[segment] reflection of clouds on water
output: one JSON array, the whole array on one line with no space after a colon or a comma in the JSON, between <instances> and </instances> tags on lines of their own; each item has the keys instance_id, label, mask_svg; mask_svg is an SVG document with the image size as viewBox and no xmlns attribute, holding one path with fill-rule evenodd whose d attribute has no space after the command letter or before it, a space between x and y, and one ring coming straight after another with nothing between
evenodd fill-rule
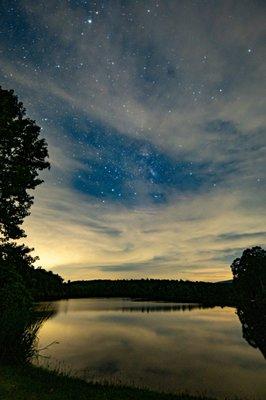
<instances>
[{"instance_id":1,"label":"reflection of clouds on water","mask_svg":"<svg viewBox=\"0 0 266 400\"><path fill-rule=\"evenodd\" d=\"M93 372L100 375L105 374L111 375L119 372L122 370L119 367L119 363L112 361L103 361L105 362L100 362L94 366L92 373Z\"/></svg>"},{"instance_id":2,"label":"reflection of clouds on water","mask_svg":"<svg viewBox=\"0 0 266 400\"><path fill-rule=\"evenodd\" d=\"M82 375L89 379L93 378L113 380L167 390L187 390L191 392L206 392L210 395L217 396L236 395L240 397L249 396L263 396L266 365L259 353L243 341L240 324L233 308L200 309L195 307L190 311L173 310L174 304L166 304L165 307L170 307L168 313L162 304L145 302L139 304L140 312L136 312L137 304L128 300L110 299L81 299L68 301L68 313L64 312L65 307L64 302L59 302L59 312L54 319L47 321L40 332L40 343L58 340L61 344L51 349L50 355L69 364ZM143 306L152 308L154 312L141 312ZM158 310L157 307L163 307L164 311Z\"/></svg>"}]
</instances>

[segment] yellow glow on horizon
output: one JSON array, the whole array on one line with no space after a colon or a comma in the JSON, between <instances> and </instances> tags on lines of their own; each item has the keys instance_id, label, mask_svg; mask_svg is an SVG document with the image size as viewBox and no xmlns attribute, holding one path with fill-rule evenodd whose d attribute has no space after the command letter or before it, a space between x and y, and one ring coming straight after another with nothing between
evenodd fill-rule
<instances>
[{"instance_id":1,"label":"yellow glow on horizon","mask_svg":"<svg viewBox=\"0 0 266 400\"><path fill-rule=\"evenodd\" d=\"M102 207L81 196L72 193L66 188L49 187L38 190L38 198L33 207L32 214L24 224L28 237L25 244L35 248L35 252L40 258L39 264L60 274L66 279L141 278L158 278L215 281L231 279L230 264L235 256L241 254L244 248L257 244L257 238L250 239L240 235L234 241L225 237L229 233L263 231L263 221L259 216L246 213L239 208L236 194L229 193L203 194L197 197L174 200L169 206L155 209L130 210L120 207Z\"/></svg>"}]
</instances>

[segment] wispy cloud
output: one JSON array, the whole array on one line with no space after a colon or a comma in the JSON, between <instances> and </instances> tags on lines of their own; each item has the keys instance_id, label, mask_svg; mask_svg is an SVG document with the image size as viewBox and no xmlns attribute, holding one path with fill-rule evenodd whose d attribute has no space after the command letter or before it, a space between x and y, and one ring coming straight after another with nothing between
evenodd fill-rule
<instances>
[{"instance_id":1,"label":"wispy cloud","mask_svg":"<svg viewBox=\"0 0 266 400\"><path fill-rule=\"evenodd\" d=\"M245 247L265 243L264 224L265 184L265 97L262 82L265 77L264 64L265 6L260 2L230 1L210 4L190 2L144 2L150 7L128 2L97 2L91 8L81 1L79 6L67 1L28 1L8 2L2 23L0 42L2 57L0 65L3 86L14 88L30 114L43 128L42 133L48 140L52 169L45 176L45 185L36 191L36 200L31 217L25 222L29 236L28 242L34 246L43 264L61 272L67 278L145 276L194 278L218 280L229 276L228 262Z\"/></svg>"}]
</instances>

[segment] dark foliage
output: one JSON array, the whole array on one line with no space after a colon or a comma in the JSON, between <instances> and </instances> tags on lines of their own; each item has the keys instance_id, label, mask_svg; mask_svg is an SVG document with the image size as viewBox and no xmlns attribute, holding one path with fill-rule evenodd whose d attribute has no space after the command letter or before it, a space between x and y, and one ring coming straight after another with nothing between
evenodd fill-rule
<instances>
[{"instance_id":1,"label":"dark foliage","mask_svg":"<svg viewBox=\"0 0 266 400\"><path fill-rule=\"evenodd\" d=\"M0 268L4 265L9 267L13 272L19 275L26 289L34 300L44 300L60 298L64 297L64 292L63 279L58 275L39 267L35 268L33 264L38 258L30 255L32 250L23 245L17 245L13 243L3 243L0 247Z\"/></svg>"},{"instance_id":2,"label":"dark foliage","mask_svg":"<svg viewBox=\"0 0 266 400\"><path fill-rule=\"evenodd\" d=\"M38 171L48 168L49 164L46 159L48 156L47 146L44 139L39 139L40 127L36 125L34 121L25 116L25 110L14 94L12 90L5 90L0 87L0 181L0 234L3 239L17 239L25 235L21 225L25 217L29 214L29 210L33 202L33 196L28 194L28 190L33 189L43 181L38 176Z\"/></svg>"},{"instance_id":3,"label":"dark foliage","mask_svg":"<svg viewBox=\"0 0 266 400\"><path fill-rule=\"evenodd\" d=\"M249 302L250 300L259 301L265 301L266 295L266 251L257 246L250 249L246 249L243 253L241 257L234 260L231 266L232 271L233 275L233 280L236 288L239 295L239 299L243 302Z\"/></svg>"},{"instance_id":4,"label":"dark foliage","mask_svg":"<svg viewBox=\"0 0 266 400\"><path fill-rule=\"evenodd\" d=\"M12 91L5 90L0 87L0 223L0 362L5 363L25 363L31 359L35 351L36 333L39 325L33 322L33 297L37 298L37 294L46 297L59 291L59 286L62 287L62 278L43 270L34 269L33 264L36 259L30 255L31 249L23 245L19 245L9 241L26 236L21 226L24 219L29 213L29 209L33 202L33 196L27 193L43 182L39 177L39 171L49 167L47 146L44 139L39 139L40 128L30 119L25 116L25 110Z\"/></svg>"},{"instance_id":5,"label":"dark foliage","mask_svg":"<svg viewBox=\"0 0 266 400\"><path fill-rule=\"evenodd\" d=\"M40 267L33 269L29 275L30 292L34 299L39 301L40 300L48 300L64 298L65 296L65 288L63 284L63 278L57 274L55 274L51 271L48 271Z\"/></svg>"},{"instance_id":6,"label":"dark foliage","mask_svg":"<svg viewBox=\"0 0 266 400\"><path fill-rule=\"evenodd\" d=\"M1 258L0 271L0 359L1 363L10 361L15 362L27 361L28 357L28 349L32 348L28 345L33 343L34 338L27 329L31 311L32 304L32 300L24 284L22 279L8 259Z\"/></svg>"},{"instance_id":7,"label":"dark foliage","mask_svg":"<svg viewBox=\"0 0 266 400\"><path fill-rule=\"evenodd\" d=\"M137 299L160 300L178 302L192 302L213 305L230 305L235 304L236 299L232 284L196 282L177 280L140 279L142 280L105 280L79 281L69 282L67 285L67 295L70 297L128 297Z\"/></svg>"},{"instance_id":8,"label":"dark foliage","mask_svg":"<svg viewBox=\"0 0 266 400\"><path fill-rule=\"evenodd\" d=\"M56 275L41 269L34 269L32 264L35 259L30 256L30 249L24 246L16 246L15 244L5 243L0 246L0 362L13 364L29 362L36 353L36 335L43 318L44 313L40 314L33 311L33 299L39 296L46 298L58 296L63 287L62 279Z\"/></svg>"}]
</instances>

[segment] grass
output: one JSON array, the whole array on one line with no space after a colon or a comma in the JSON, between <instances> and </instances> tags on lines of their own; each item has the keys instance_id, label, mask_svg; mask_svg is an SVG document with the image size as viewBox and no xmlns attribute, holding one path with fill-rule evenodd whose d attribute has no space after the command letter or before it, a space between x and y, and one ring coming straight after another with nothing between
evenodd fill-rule
<instances>
[{"instance_id":1,"label":"grass","mask_svg":"<svg viewBox=\"0 0 266 400\"><path fill-rule=\"evenodd\" d=\"M203 396L196 397L185 394L178 395L161 393L148 390L119 386L88 383L79 379L70 377L59 372L42 369L44 368L29 365L21 367L5 366L0 366L0 400L80 400L208 400L212 400Z\"/></svg>"}]
</instances>

